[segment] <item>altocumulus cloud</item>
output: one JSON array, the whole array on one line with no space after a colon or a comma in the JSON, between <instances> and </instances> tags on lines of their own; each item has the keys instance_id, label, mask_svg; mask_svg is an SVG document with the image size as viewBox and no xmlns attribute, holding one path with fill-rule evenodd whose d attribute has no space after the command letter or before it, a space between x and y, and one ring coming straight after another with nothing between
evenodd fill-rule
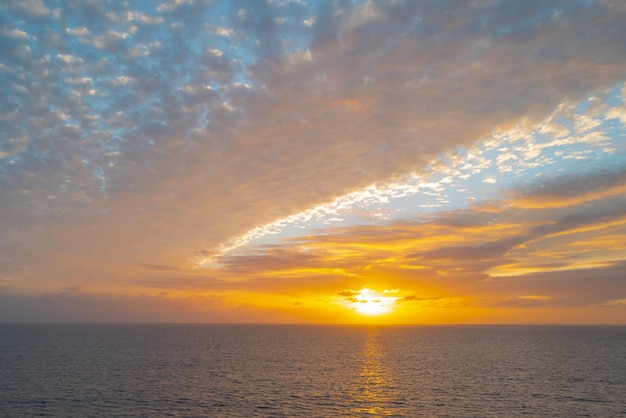
<instances>
[{"instance_id":1,"label":"altocumulus cloud","mask_svg":"<svg viewBox=\"0 0 626 418\"><path fill-rule=\"evenodd\" d=\"M98 292L108 287L136 292L135 286L150 272L164 274L186 268L189 277L214 274L190 269L188 262L194 255L219 256L221 245L253 229L322 204L378 182L392 182L408 173L421 173L440 154L471 145L495 131L540 123L561 106L571 106L592 94L600 95L626 79L626 7L619 1L353 2L218 2L192 1L138 2L44 1L5 1L0 8L0 78L2 89L0 108L0 284L9 292L39 294L83 282L84 290ZM311 257L288 252L288 258L250 257L251 264L310 263ZM524 239L493 239L488 249L496 258ZM224 269L234 269L237 261L225 257ZM607 184L605 195L613 195L614 187ZM477 270L495 265L488 259ZM446 251L431 249L430 258ZM446 252L464 252L457 245ZM609 116L621 120L617 109Z\"/></svg>"}]
</instances>

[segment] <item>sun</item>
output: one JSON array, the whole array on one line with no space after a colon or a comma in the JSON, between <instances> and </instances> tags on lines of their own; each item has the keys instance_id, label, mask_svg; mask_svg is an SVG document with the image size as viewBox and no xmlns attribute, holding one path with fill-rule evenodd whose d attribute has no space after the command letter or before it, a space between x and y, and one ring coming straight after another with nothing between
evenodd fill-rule
<instances>
[{"instance_id":1,"label":"sun","mask_svg":"<svg viewBox=\"0 0 626 418\"><path fill-rule=\"evenodd\" d=\"M350 302L350 307L358 312L358 313L363 315L374 316L386 314L393 310L397 298L380 294L369 288L362 288L360 292L353 297Z\"/></svg>"}]
</instances>

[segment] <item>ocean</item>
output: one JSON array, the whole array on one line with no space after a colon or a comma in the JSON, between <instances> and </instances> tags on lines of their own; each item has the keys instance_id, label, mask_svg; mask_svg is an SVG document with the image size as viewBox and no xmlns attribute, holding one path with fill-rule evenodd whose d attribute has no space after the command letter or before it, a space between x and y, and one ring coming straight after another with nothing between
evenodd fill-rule
<instances>
[{"instance_id":1,"label":"ocean","mask_svg":"<svg viewBox=\"0 0 626 418\"><path fill-rule=\"evenodd\" d=\"M0 325L0 417L52 416L57 417L125 416L166 417L360 417L365 416L432 417L626 417L626 326L376 326L268 325Z\"/></svg>"}]
</instances>

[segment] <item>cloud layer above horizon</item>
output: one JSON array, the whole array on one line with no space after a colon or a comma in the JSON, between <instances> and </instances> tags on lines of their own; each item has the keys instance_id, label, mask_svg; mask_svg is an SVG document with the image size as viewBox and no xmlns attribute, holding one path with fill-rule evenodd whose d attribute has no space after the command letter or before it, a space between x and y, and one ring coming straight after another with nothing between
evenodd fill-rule
<instances>
[{"instance_id":1,"label":"cloud layer above horizon","mask_svg":"<svg viewBox=\"0 0 626 418\"><path fill-rule=\"evenodd\" d=\"M626 7L621 1L322 1L217 1L183 0L125 2L24 0L4 2L0 7L0 297L0 321L86 318L90 320L193 321L197 322L326 320L313 314L324 305L341 306L343 297L368 286L395 291L399 304L413 305L404 322L421 309L537 309L557 309L553 321L562 321L569 313L593 309L593 322L626 322L626 173L626 93Z\"/></svg>"}]
</instances>

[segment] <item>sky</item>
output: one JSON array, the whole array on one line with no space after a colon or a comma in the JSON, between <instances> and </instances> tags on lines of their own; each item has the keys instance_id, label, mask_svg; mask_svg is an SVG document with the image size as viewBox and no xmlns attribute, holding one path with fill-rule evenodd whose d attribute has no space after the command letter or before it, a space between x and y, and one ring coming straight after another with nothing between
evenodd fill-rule
<instances>
[{"instance_id":1,"label":"sky","mask_svg":"<svg viewBox=\"0 0 626 418\"><path fill-rule=\"evenodd\" d=\"M626 6L621 0L333 1L203 1L7 0L0 2L0 322L335 323L462 324L626 324Z\"/></svg>"}]
</instances>

